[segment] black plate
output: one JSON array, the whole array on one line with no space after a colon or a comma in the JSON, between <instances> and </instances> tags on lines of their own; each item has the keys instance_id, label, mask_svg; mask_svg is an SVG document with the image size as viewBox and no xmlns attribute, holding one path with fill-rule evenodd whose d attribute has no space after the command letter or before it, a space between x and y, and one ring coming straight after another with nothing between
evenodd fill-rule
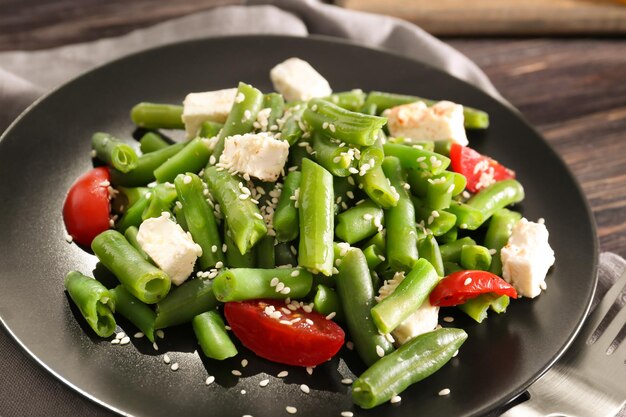
<instances>
[{"instance_id":1,"label":"black plate","mask_svg":"<svg viewBox=\"0 0 626 417\"><path fill-rule=\"evenodd\" d=\"M0 316L5 326L23 348L65 383L92 399L123 413L150 416L188 415L257 416L286 415L285 406L296 406L300 415L339 415L340 411L351 410L357 415L480 415L518 395L559 357L577 332L588 309L595 284L597 254L595 230L586 201L568 169L539 135L516 113L474 87L422 63L392 54L329 39L256 36L207 39L168 46L133 55L96 69L59 88L33 106L5 133L0 144L0 193L3 203L0 225L3 237L0 244ZM133 340L128 346L114 346L87 331L63 291L63 276L73 268L91 275L96 258L66 241L61 211L65 193L76 177L90 168L90 134L103 130L127 138L134 129L127 112L137 101L181 102L187 92L233 87L241 80L270 92L269 68L292 55L306 59L325 76L336 91L357 88L397 92L455 101L487 110L493 123L485 134L471 134L471 145L515 169L528 194L520 208L528 219L545 218L557 261L547 280L548 289L541 297L513 302L506 315L489 317L483 325L474 324L453 310L442 314L456 317L455 325L464 327L470 336L457 357L436 374L403 392L401 404L387 404L367 413L351 404L349 388L339 381L362 371L364 366L347 350L309 375L302 369L277 365L259 359L243 348L237 359L219 363L199 358L190 328L168 329L157 353L146 340ZM174 373L163 363L162 354L167 351L181 368ZM207 374L217 375L217 382L208 388L204 383ZM443 398L436 394L447 386L453 394ZM299 390L303 382L312 388L308 396ZM287 379L274 378L283 369L290 371ZM267 377L271 383L263 389L257 383ZM243 378L232 376L231 369L241 369ZM133 335L133 327L122 321L121 326ZM239 363L244 357L251 363L243 369Z\"/></svg>"}]
</instances>

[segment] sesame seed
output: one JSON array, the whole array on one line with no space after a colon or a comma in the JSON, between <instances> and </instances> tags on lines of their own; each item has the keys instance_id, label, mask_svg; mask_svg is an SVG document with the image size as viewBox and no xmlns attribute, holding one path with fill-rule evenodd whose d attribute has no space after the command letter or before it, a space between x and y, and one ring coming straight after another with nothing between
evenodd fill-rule
<instances>
[{"instance_id":1,"label":"sesame seed","mask_svg":"<svg viewBox=\"0 0 626 417\"><path fill-rule=\"evenodd\" d=\"M227 249L228 247L226 243L225 242L222 246L222 252L225 253L227 252Z\"/></svg>"},{"instance_id":2,"label":"sesame seed","mask_svg":"<svg viewBox=\"0 0 626 417\"><path fill-rule=\"evenodd\" d=\"M217 253L218 249L219 248L215 245L212 245L211 249L212 253Z\"/></svg>"},{"instance_id":3,"label":"sesame seed","mask_svg":"<svg viewBox=\"0 0 626 417\"><path fill-rule=\"evenodd\" d=\"M124 332L119 332L121 333L117 333L115 338L118 339L122 339L127 336L126 335Z\"/></svg>"},{"instance_id":4,"label":"sesame seed","mask_svg":"<svg viewBox=\"0 0 626 417\"><path fill-rule=\"evenodd\" d=\"M245 99L245 95L241 92L239 92L236 97L235 100L236 103L242 103Z\"/></svg>"},{"instance_id":5,"label":"sesame seed","mask_svg":"<svg viewBox=\"0 0 626 417\"><path fill-rule=\"evenodd\" d=\"M379 357L383 357L385 354L384 350L380 345L376 345L376 352Z\"/></svg>"},{"instance_id":6,"label":"sesame seed","mask_svg":"<svg viewBox=\"0 0 626 417\"><path fill-rule=\"evenodd\" d=\"M163 330L157 330L155 334L156 334L158 338L162 339L166 336L165 335Z\"/></svg>"},{"instance_id":7,"label":"sesame seed","mask_svg":"<svg viewBox=\"0 0 626 417\"><path fill-rule=\"evenodd\" d=\"M401 397L397 395L395 395L390 399L390 403L395 404L395 403L399 403L401 401Z\"/></svg>"},{"instance_id":8,"label":"sesame seed","mask_svg":"<svg viewBox=\"0 0 626 417\"><path fill-rule=\"evenodd\" d=\"M349 350L353 350L354 348L354 343L352 341L348 341L347 343L346 341L346 348Z\"/></svg>"},{"instance_id":9,"label":"sesame seed","mask_svg":"<svg viewBox=\"0 0 626 417\"><path fill-rule=\"evenodd\" d=\"M240 376L242 375L241 371L237 370L233 370L232 369L231 374L235 376Z\"/></svg>"},{"instance_id":10,"label":"sesame seed","mask_svg":"<svg viewBox=\"0 0 626 417\"><path fill-rule=\"evenodd\" d=\"M158 346L156 342L154 342L153 344L153 348L156 352L157 351L159 350Z\"/></svg>"},{"instance_id":11,"label":"sesame seed","mask_svg":"<svg viewBox=\"0 0 626 417\"><path fill-rule=\"evenodd\" d=\"M138 332L134 334L134 338L140 338L144 337L144 333L142 332Z\"/></svg>"},{"instance_id":12,"label":"sesame seed","mask_svg":"<svg viewBox=\"0 0 626 417\"><path fill-rule=\"evenodd\" d=\"M255 213L252 215L258 219L263 220L263 216L259 213Z\"/></svg>"},{"instance_id":13,"label":"sesame seed","mask_svg":"<svg viewBox=\"0 0 626 417\"><path fill-rule=\"evenodd\" d=\"M285 325L291 326L293 323L291 321L287 320L279 320L279 323Z\"/></svg>"},{"instance_id":14,"label":"sesame seed","mask_svg":"<svg viewBox=\"0 0 626 417\"><path fill-rule=\"evenodd\" d=\"M473 278L469 277L464 281L464 285L466 285L466 286L472 283L472 279Z\"/></svg>"},{"instance_id":15,"label":"sesame seed","mask_svg":"<svg viewBox=\"0 0 626 417\"><path fill-rule=\"evenodd\" d=\"M456 350L452 356L452 357L456 357L458 355L459 351L460 350Z\"/></svg>"},{"instance_id":16,"label":"sesame seed","mask_svg":"<svg viewBox=\"0 0 626 417\"><path fill-rule=\"evenodd\" d=\"M285 284L284 283L279 281L276 286L275 290L276 292L280 292L285 288Z\"/></svg>"},{"instance_id":17,"label":"sesame seed","mask_svg":"<svg viewBox=\"0 0 626 417\"><path fill-rule=\"evenodd\" d=\"M114 339L109 343L114 344L118 344L120 343L120 339Z\"/></svg>"},{"instance_id":18,"label":"sesame seed","mask_svg":"<svg viewBox=\"0 0 626 417\"><path fill-rule=\"evenodd\" d=\"M265 387L269 384L270 380L268 379L264 379L259 382L259 386L264 387Z\"/></svg>"},{"instance_id":19,"label":"sesame seed","mask_svg":"<svg viewBox=\"0 0 626 417\"><path fill-rule=\"evenodd\" d=\"M216 165L214 164L218 161L216 161L216 157L213 155L211 155L209 159L209 164L212 165Z\"/></svg>"},{"instance_id":20,"label":"sesame seed","mask_svg":"<svg viewBox=\"0 0 626 417\"><path fill-rule=\"evenodd\" d=\"M352 191L348 191L347 190L346 195L349 199L354 199L355 197L354 193Z\"/></svg>"},{"instance_id":21,"label":"sesame seed","mask_svg":"<svg viewBox=\"0 0 626 417\"><path fill-rule=\"evenodd\" d=\"M245 395L246 394L246 390L243 389L240 391L242 395Z\"/></svg>"},{"instance_id":22,"label":"sesame seed","mask_svg":"<svg viewBox=\"0 0 626 417\"><path fill-rule=\"evenodd\" d=\"M173 371L177 371L179 368L179 364L176 362L172 364L170 368Z\"/></svg>"},{"instance_id":23,"label":"sesame seed","mask_svg":"<svg viewBox=\"0 0 626 417\"><path fill-rule=\"evenodd\" d=\"M192 177L188 175L185 175L183 179L183 183L186 184L190 184L192 181Z\"/></svg>"},{"instance_id":24,"label":"sesame seed","mask_svg":"<svg viewBox=\"0 0 626 417\"><path fill-rule=\"evenodd\" d=\"M73 237L71 235L67 234L65 235L65 239L68 243L72 243L73 239Z\"/></svg>"},{"instance_id":25,"label":"sesame seed","mask_svg":"<svg viewBox=\"0 0 626 417\"><path fill-rule=\"evenodd\" d=\"M166 364L170 364L171 360L169 356L166 354L164 354L163 358L163 362Z\"/></svg>"},{"instance_id":26,"label":"sesame seed","mask_svg":"<svg viewBox=\"0 0 626 417\"><path fill-rule=\"evenodd\" d=\"M209 385L213 383L215 381L215 377L213 376L208 376L206 380L205 381L205 385Z\"/></svg>"},{"instance_id":27,"label":"sesame seed","mask_svg":"<svg viewBox=\"0 0 626 417\"><path fill-rule=\"evenodd\" d=\"M358 174L359 172L359 170L357 168L351 167L347 170L352 174Z\"/></svg>"},{"instance_id":28,"label":"sesame seed","mask_svg":"<svg viewBox=\"0 0 626 417\"><path fill-rule=\"evenodd\" d=\"M131 337L126 336L120 340L120 345L124 345L129 344L131 339L129 338Z\"/></svg>"},{"instance_id":29,"label":"sesame seed","mask_svg":"<svg viewBox=\"0 0 626 417\"><path fill-rule=\"evenodd\" d=\"M285 294L285 295L290 293L291 291L290 287L287 287L283 288L280 292L281 294Z\"/></svg>"},{"instance_id":30,"label":"sesame seed","mask_svg":"<svg viewBox=\"0 0 626 417\"><path fill-rule=\"evenodd\" d=\"M314 367L309 366L307 367L306 368L306 372L310 375L314 374L313 373L313 371Z\"/></svg>"},{"instance_id":31,"label":"sesame seed","mask_svg":"<svg viewBox=\"0 0 626 417\"><path fill-rule=\"evenodd\" d=\"M341 380L341 383L345 385L349 385L353 383L353 380L349 378L345 378Z\"/></svg>"},{"instance_id":32,"label":"sesame seed","mask_svg":"<svg viewBox=\"0 0 626 417\"><path fill-rule=\"evenodd\" d=\"M332 312L330 313L325 317L327 320L331 320L336 316L336 312Z\"/></svg>"},{"instance_id":33,"label":"sesame seed","mask_svg":"<svg viewBox=\"0 0 626 417\"><path fill-rule=\"evenodd\" d=\"M215 265L215 268L219 269L224 267L224 265L222 261L218 261Z\"/></svg>"},{"instance_id":34,"label":"sesame seed","mask_svg":"<svg viewBox=\"0 0 626 417\"><path fill-rule=\"evenodd\" d=\"M327 129L329 125L329 123L327 122L323 122L322 127L323 129Z\"/></svg>"},{"instance_id":35,"label":"sesame seed","mask_svg":"<svg viewBox=\"0 0 626 417\"><path fill-rule=\"evenodd\" d=\"M449 395L451 391L450 390L449 388L445 388L441 390L438 393L439 396L444 396Z\"/></svg>"},{"instance_id":36,"label":"sesame seed","mask_svg":"<svg viewBox=\"0 0 626 417\"><path fill-rule=\"evenodd\" d=\"M497 250L492 248L493 249L489 249L489 254L491 255L495 255L497 252Z\"/></svg>"},{"instance_id":37,"label":"sesame seed","mask_svg":"<svg viewBox=\"0 0 626 417\"><path fill-rule=\"evenodd\" d=\"M247 359L243 359L241 362L241 366L244 368L248 365L248 361Z\"/></svg>"},{"instance_id":38,"label":"sesame seed","mask_svg":"<svg viewBox=\"0 0 626 417\"><path fill-rule=\"evenodd\" d=\"M353 412L349 411L342 411L341 414L342 417L353 417Z\"/></svg>"},{"instance_id":39,"label":"sesame seed","mask_svg":"<svg viewBox=\"0 0 626 417\"><path fill-rule=\"evenodd\" d=\"M305 322L310 325L312 325L310 326L314 325L313 319L312 321L311 319L307 318L306 320L305 318Z\"/></svg>"},{"instance_id":40,"label":"sesame seed","mask_svg":"<svg viewBox=\"0 0 626 417\"><path fill-rule=\"evenodd\" d=\"M292 271L290 275L293 277L299 276L300 274L300 270L299 270L295 269L297 270Z\"/></svg>"},{"instance_id":41,"label":"sesame seed","mask_svg":"<svg viewBox=\"0 0 626 417\"><path fill-rule=\"evenodd\" d=\"M283 378L288 376L288 371L282 371L277 374L278 379L279 378Z\"/></svg>"},{"instance_id":42,"label":"sesame seed","mask_svg":"<svg viewBox=\"0 0 626 417\"><path fill-rule=\"evenodd\" d=\"M297 408L292 406L288 406L287 405L286 410L289 414L296 414L297 412Z\"/></svg>"},{"instance_id":43,"label":"sesame seed","mask_svg":"<svg viewBox=\"0 0 626 417\"><path fill-rule=\"evenodd\" d=\"M301 384L300 387L301 391L307 394L309 394L310 390L310 388L305 384Z\"/></svg>"},{"instance_id":44,"label":"sesame seed","mask_svg":"<svg viewBox=\"0 0 626 417\"><path fill-rule=\"evenodd\" d=\"M450 323L454 321L454 318L450 316L447 316L443 318L444 321L448 323Z\"/></svg>"}]
</instances>

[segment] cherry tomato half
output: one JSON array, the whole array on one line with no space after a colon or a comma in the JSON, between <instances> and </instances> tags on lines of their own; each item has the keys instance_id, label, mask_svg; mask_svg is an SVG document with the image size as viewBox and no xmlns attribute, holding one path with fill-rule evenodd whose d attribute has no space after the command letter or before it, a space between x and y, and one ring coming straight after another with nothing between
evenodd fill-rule
<instances>
[{"instance_id":1,"label":"cherry tomato half","mask_svg":"<svg viewBox=\"0 0 626 417\"><path fill-rule=\"evenodd\" d=\"M304 366L314 366L322 363L334 356L344 343L345 334L340 326L316 312L307 313L300 308L287 314L281 309L286 307L284 301L260 299L240 302L226 302L224 308L224 314L235 336L248 348L259 356L272 361L289 365Z\"/></svg>"},{"instance_id":2,"label":"cherry tomato half","mask_svg":"<svg viewBox=\"0 0 626 417\"><path fill-rule=\"evenodd\" d=\"M455 172L459 173L465 176L467 180L467 189L472 192L476 192L495 182L511 178L515 178L515 173L490 157L483 155L471 148L454 143L450 149L451 169Z\"/></svg>"},{"instance_id":3,"label":"cherry tomato half","mask_svg":"<svg viewBox=\"0 0 626 417\"><path fill-rule=\"evenodd\" d=\"M498 276L488 271L476 270L461 270L448 275L441 280L430 293L429 298L431 305L445 307L459 305L470 299L486 293L493 293L499 295L506 295L512 298L517 298L517 293L515 288Z\"/></svg>"},{"instance_id":4,"label":"cherry tomato half","mask_svg":"<svg viewBox=\"0 0 626 417\"><path fill-rule=\"evenodd\" d=\"M108 187L110 176L108 168L104 167L97 167L80 176L69 190L63 208L63 217L68 234L79 244L89 246L94 238L103 231L109 229L110 209L109 191Z\"/></svg>"}]
</instances>

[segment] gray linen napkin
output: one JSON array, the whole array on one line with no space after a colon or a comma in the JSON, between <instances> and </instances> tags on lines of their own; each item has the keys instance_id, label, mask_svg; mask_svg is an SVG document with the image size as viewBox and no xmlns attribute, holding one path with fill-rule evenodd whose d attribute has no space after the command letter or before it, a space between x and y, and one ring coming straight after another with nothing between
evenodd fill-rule
<instances>
[{"instance_id":1,"label":"gray linen napkin","mask_svg":"<svg viewBox=\"0 0 626 417\"><path fill-rule=\"evenodd\" d=\"M196 38L240 34L283 34L297 36L316 34L345 38L368 46L384 48L425 61L481 88L493 96L505 102L481 70L465 56L411 24L397 19L370 14L350 11L311 0L277 0L275 1L252 1L250 5L224 7L168 21L115 38L33 52L16 51L0 53L0 131L4 130L16 116L39 96L87 70L121 56L151 47ZM111 416L113 413L87 400L64 385L27 357L0 326L0 355L3 359L4 368L0 374L0 416L65 416L69 415L92 416ZM626 268L626 261L614 254L602 254L600 258L598 298Z\"/></svg>"}]
</instances>

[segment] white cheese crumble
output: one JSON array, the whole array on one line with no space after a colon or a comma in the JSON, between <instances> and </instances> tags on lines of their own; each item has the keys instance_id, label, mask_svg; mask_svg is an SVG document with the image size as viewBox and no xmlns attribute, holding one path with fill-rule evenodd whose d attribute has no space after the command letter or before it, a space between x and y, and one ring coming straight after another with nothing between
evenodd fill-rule
<instances>
[{"instance_id":1,"label":"white cheese crumble","mask_svg":"<svg viewBox=\"0 0 626 417\"><path fill-rule=\"evenodd\" d=\"M429 107L422 101L397 106L387 110L384 115L388 117L388 127L391 135L395 137L405 137L409 142L414 141L430 140L434 141L443 140L451 140L465 147L468 143L464 125L463 106L449 101L440 101Z\"/></svg>"},{"instance_id":2,"label":"white cheese crumble","mask_svg":"<svg viewBox=\"0 0 626 417\"><path fill-rule=\"evenodd\" d=\"M426 333L435 329L438 323L438 319L439 307L431 305L427 297L420 307L391 332L397 345L402 345L420 334ZM404 273L396 273L391 280L386 280L379 290L379 295L375 298L378 303L394 292L397 287L405 278Z\"/></svg>"},{"instance_id":3,"label":"white cheese crumble","mask_svg":"<svg viewBox=\"0 0 626 417\"><path fill-rule=\"evenodd\" d=\"M205 92L190 93L185 98L183 102L183 110L182 119L184 124L188 139L194 138L198 134L201 124L206 121L212 121L221 123L225 122L227 118L235 99L237 92L236 88L227 89Z\"/></svg>"},{"instance_id":4,"label":"white cheese crumble","mask_svg":"<svg viewBox=\"0 0 626 417\"><path fill-rule=\"evenodd\" d=\"M303 101L318 97L325 97L332 94L332 90L327 80L321 75L307 62L301 59L293 57L275 66L270 72L270 77L276 91L284 96L287 101Z\"/></svg>"},{"instance_id":5,"label":"white cheese crumble","mask_svg":"<svg viewBox=\"0 0 626 417\"><path fill-rule=\"evenodd\" d=\"M538 296L545 287L546 274L555 261L554 251L548 243L549 233L544 223L535 223L523 218L512 228L512 233L506 245L501 250L503 277L506 281L513 285L520 295L532 298Z\"/></svg>"},{"instance_id":6,"label":"white cheese crumble","mask_svg":"<svg viewBox=\"0 0 626 417\"><path fill-rule=\"evenodd\" d=\"M264 132L253 134L236 135L225 138L224 150L220 158L218 165L230 171L235 171L268 182L275 182L278 178L282 171L288 156L289 150L289 142L276 139L269 134Z\"/></svg>"},{"instance_id":7,"label":"white cheese crumble","mask_svg":"<svg viewBox=\"0 0 626 417\"><path fill-rule=\"evenodd\" d=\"M137 240L142 248L152 259L157 265L161 269L167 274L175 285L180 285L189 277L193 270L197 257L202 256L202 251L199 245L194 242L190 234L185 232L180 226L169 219L169 213L164 213L160 217L150 218L141 223L137 235Z\"/></svg>"}]
</instances>

